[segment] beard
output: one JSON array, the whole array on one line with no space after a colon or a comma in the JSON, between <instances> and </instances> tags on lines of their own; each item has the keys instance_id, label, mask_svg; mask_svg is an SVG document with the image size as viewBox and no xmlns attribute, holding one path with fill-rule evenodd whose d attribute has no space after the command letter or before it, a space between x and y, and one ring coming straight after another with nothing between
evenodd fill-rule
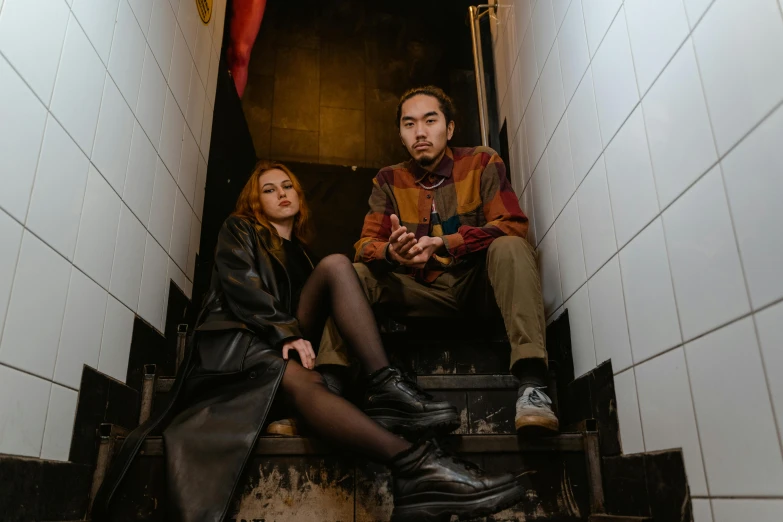
<instances>
[{"instance_id":1,"label":"beard","mask_svg":"<svg viewBox=\"0 0 783 522\"><path fill-rule=\"evenodd\" d=\"M420 167L426 168L431 166L436 162L437 156L435 155L424 155L417 159L415 157L414 160Z\"/></svg>"}]
</instances>

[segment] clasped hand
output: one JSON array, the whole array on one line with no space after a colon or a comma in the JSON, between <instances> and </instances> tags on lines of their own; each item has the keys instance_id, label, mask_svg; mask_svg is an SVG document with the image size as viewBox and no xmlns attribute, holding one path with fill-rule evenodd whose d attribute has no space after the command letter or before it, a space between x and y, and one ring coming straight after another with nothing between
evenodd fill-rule
<instances>
[{"instance_id":1,"label":"clasped hand","mask_svg":"<svg viewBox=\"0 0 783 522\"><path fill-rule=\"evenodd\" d=\"M399 219L397 215L391 214L391 224L392 232L389 239L389 244L387 252L388 258L402 265L414 268L423 268L432 255L444 245L443 239L439 237L435 237L423 236L417 240L414 233L408 232L406 227L400 225Z\"/></svg>"}]
</instances>

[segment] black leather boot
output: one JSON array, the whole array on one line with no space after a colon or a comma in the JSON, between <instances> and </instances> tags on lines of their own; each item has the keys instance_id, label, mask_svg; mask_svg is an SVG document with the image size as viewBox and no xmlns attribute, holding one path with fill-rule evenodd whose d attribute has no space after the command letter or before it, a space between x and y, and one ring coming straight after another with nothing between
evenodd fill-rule
<instances>
[{"instance_id":1,"label":"black leather boot","mask_svg":"<svg viewBox=\"0 0 783 522\"><path fill-rule=\"evenodd\" d=\"M416 445L394 458L389 464L393 477L394 507L391 522L416 521L434 521L449 520L450 516L457 515L461 521L494 514L519 502L526 494L526 490L511 474L489 475L472 463L453 456L443 451L433 439Z\"/></svg>"},{"instance_id":2,"label":"black leather boot","mask_svg":"<svg viewBox=\"0 0 783 522\"><path fill-rule=\"evenodd\" d=\"M386 367L371 375L363 404L364 412L389 431L406 436L413 437L429 431L440 434L449 433L461 425L456 408L446 401L435 401L432 396L424 392L413 382L405 378L399 370L393 367Z\"/></svg>"}]
</instances>

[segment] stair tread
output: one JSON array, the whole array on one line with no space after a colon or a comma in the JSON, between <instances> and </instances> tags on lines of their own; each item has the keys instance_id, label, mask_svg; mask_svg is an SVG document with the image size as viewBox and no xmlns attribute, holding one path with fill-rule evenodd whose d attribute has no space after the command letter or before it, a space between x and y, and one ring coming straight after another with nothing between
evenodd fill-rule
<instances>
[{"instance_id":1,"label":"stair tread","mask_svg":"<svg viewBox=\"0 0 783 522\"><path fill-rule=\"evenodd\" d=\"M445 443L460 453L551 452L584 452L583 433L563 433L555 436L532 439L524 439L511 434L473 435L452 435L445 438ZM333 447L322 441L314 438L300 437L261 436L257 442L253 453L263 455L321 455L339 453ZM148 437L142 445L141 454L147 456L158 456L163 454L163 437Z\"/></svg>"},{"instance_id":2,"label":"stair tread","mask_svg":"<svg viewBox=\"0 0 783 522\"><path fill-rule=\"evenodd\" d=\"M445 374L443 375L421 375L416 378L417 382L422 389L429 390L516 390L519 385L517 378L513 375L505 374ZM171 389L175 379L171 377L160 377L156 379L155 388L156 393L168 393Z\"/></svg>"}]
</instances>

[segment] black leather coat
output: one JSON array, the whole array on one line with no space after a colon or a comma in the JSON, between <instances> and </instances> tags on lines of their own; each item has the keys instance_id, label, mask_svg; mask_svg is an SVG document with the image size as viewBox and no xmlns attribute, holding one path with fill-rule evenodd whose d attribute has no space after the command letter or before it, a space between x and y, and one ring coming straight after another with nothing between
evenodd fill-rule
<instances>
[{"instance_id":1,"label":"black leather coat","mask_svg":"<svg viewBox=\"0 0 783 522\"><path fill-rule=\"evenodd\" d=\"M92 519L97 522L114 520L112 500L119 496L123 487L139 488L145 485L121 483L146 437L155 429L163 428L168 489L172 519L181 522L219 522L224 519L241 474L264 424L286 367L280 348L285 341L303 337L291 309L292 297L283 248L273 248L270 233L252 221L231 215L225 222L219 234L211 283L186 360L182 365L173 388L171 401L165 409L131 433L116 456L95 501Z\"/></svg>"}]
</instances>

